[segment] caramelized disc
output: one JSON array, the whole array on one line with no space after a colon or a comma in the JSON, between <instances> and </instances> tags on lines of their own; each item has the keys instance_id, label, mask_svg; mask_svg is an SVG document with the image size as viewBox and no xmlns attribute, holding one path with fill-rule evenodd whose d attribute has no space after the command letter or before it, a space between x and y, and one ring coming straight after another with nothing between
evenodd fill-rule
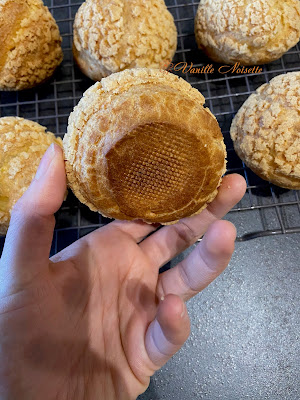
<instances>
[{"instance_id":1,"label":"caramelized disc","mask_svg":"<svg viewBox=\"0 0 300 400\"><path fill-rule=\"evenodd\" d=\"M139 125L117 143L107 154L109 179L117 202L122 212L136 218L150 211L158 215L162 209L165 214L182 208L195 197L204 178L203 164L205 164L205 153L199 144L199 139L189 132L179 131L178 127L163 123L149 123L143 125Z\"/></svg>"}]
</instances>

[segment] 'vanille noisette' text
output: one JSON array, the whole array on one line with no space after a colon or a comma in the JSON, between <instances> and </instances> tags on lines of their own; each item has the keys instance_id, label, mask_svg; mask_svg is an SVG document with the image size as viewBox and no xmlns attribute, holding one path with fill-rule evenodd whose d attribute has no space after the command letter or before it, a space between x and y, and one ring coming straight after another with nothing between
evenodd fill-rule
<instances>
[{"instance_id":1,"label":"'vanille noisette' text","mask_svg":"<svg viewBox=\"0 0 300 400\"><path fill-rule=\"evenodd\" d=\"M209 64L199 67L194 67L194 63L188 64L185 62L181 62L174 64L175 63L170 63L165 66L166 70L170 72L172 71L177 72L189 73L194 74L212 74L216 72L216 70L213 64ZM235 63L233 66L229 65L224 65L220 66L217 70L220 74L236 73L237 74L256 74L262 72L262 68L258 66L248 67L243 66L239 63Z\"/></svg>"}]
</instances>

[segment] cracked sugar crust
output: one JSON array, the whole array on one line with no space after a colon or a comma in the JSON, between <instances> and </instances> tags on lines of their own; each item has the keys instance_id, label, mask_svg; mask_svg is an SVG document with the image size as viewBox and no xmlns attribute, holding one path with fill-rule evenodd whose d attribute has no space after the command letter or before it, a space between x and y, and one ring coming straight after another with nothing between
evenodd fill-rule
<instances>
[{"instance_id":1,"label":"cracked sugar crust","mask_svg":"<svg viewBox=\"0 0 300 400\"><path fill-rule=\"evenodd\" d=\"M47 148L54 142L62 146L62 142L60 138L55 138L54 134L50 132L46 132L46 128L32 121L17 117L4 117L0 119L0 234L5 234L9 225L11 210L17 201L27 189L35 175L40 161Z\"/></svg>"},{"instance_id":2,"label":"cracked sugar crust","mask_svg":"<svg viewBox=\"0 0 300 400\"><path fill-rule=\"evenodd\" d=\"M17 2L10 0L0 0L0 34L1 38L0 59L0 90L21 90L30 88L48 79L63 59L63 55L61 47L61 39L58 27L48 8L44 6L42 1L38 0L21 0Z\"/></svg>"},{"instance_id":3,"label":"cracked sugar crust","mask_svg":"<svg viewBox=\"0 0 300 400\"><path fill-rule=\"evenodd\" d=\"M195 34L198 47L216 62L231 64L238 62L244 65L264 64L280 58L284 53L297 44L300 37L300 0L202 0L199 5L195 20Z\"/></svg>"},{"instance_id":4,"label":"cracked sugar crust","mask_svg":"<svg viewBox=\"0 0 300 400\"><path fill-rule=\"evenodd\" d=\"M300 190L300 72L293 72L277 76L271 80L269 84L262 85L257 91L248 98L235 117L231 127L231 135L235 149L240 158L259 176L281 187Z\"/></svg>"},{"instance_id":5,"label":"cracked sugar crust","mask_svg":"<svg viewBox=\"0 0 300 400\"><path fill-rule=\"evenodd\" d=\"M73 54L82 72L94 80L98 80L111 74L129 68L141 67L158 68L164 68L173 57L177 46L177 32L173 17L167 9L163 0L133 0L129 2L124 0L117 0L113 2L106 0L87 0L80 7L75 17L74 26Z\"/></svg>"},{"instance_id":6,"label":"cracked sugar crust","mask_svg":"<svg viewBox=\"0 0 300 400\"><path fill-rule=\"evenodd\" d=\"M96 83L87 90L70 116L67 133L64 138L64 146L68 184L79 200L91 209L111 218L126 219L141 218L147 222L174 223L180 218L199 213L216 196L218 187L226 168L226 153L222 135L216 119L207 108L203 107L204 97L184 80L163 70L143 69L131 69L114 74ZM178 186L182 185L182 191L179 196ZM187 190L190 184L192 190Z\"/></svg>"}]
</instances>

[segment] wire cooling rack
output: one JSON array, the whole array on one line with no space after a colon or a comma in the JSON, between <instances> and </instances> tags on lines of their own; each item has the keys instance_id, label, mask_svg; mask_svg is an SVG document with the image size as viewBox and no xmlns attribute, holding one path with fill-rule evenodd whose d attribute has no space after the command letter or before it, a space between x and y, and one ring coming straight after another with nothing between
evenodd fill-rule
<instances>
[{"instance_id":1,"label":"wire cooling rack","mask_svg":"<svg viewBox=\"0 0 300 400\"><path fill-rule=\"evenodd\" d=\"M238 235L238 240L242 241L261 236L300 232L300 204L298 192L281 189L260 179L246 167L234 152L229 133L230 125L233 117L243 103L256 88L279 74L300 69L300 50L298 44L279 60L262 67L262 72L254 74L244 74L230 73L223 75L218 73L194 74L181 71L177 73L199 90L206 97L206 104L218 119L224 136L228 154L228 173L236 172L244 176L247 182L247 193L241 201L226 217L236 224ZM19 116L36 121L45 126L51 131L62 137L66 131L68 116L81 97L84 91L93 83L80 72L74 63L72 55L72 27L75 14L81 2L70 0L44 0L57 22L63 39L64 60L50 81L34 89L20 92L0 92L0 116ZM70 193L56 216L57 221L51 253L55 253L96 228L109 222L109 220L96 213L92 212ZM178 31L178 47L173 64L183 62L198 68L212 63L197 47L194 35L194 18L199 2L178 0L167 0L166 3L175 20ZM4 241L3 237L0 241L0 251ZM215 65L216 71L219 65Z\"/></svg>"}]
</instances>

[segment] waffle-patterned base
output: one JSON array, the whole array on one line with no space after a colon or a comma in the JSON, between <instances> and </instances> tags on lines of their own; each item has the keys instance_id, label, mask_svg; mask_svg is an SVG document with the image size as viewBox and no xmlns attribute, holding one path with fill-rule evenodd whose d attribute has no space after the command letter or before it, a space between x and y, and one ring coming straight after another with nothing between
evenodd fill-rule
<instances>
[{"instance_id":1,"label":"waffle-patterned base","mask_svg":"<svg viewBox=\"0 0 300 400\"><path fill-rule=\"evenodd\" d=\"M207 150L197 137L189 132L182 132L177 127L170 124L158 123L150 123L139 126L123 138L107 155L109 179L116 199L122 212L133 217L138 217L149 209L158 215L162 209L166 213L183 208L196 197L205 177L205 166L209 159Z\"/></svg>"}]
</instances>

